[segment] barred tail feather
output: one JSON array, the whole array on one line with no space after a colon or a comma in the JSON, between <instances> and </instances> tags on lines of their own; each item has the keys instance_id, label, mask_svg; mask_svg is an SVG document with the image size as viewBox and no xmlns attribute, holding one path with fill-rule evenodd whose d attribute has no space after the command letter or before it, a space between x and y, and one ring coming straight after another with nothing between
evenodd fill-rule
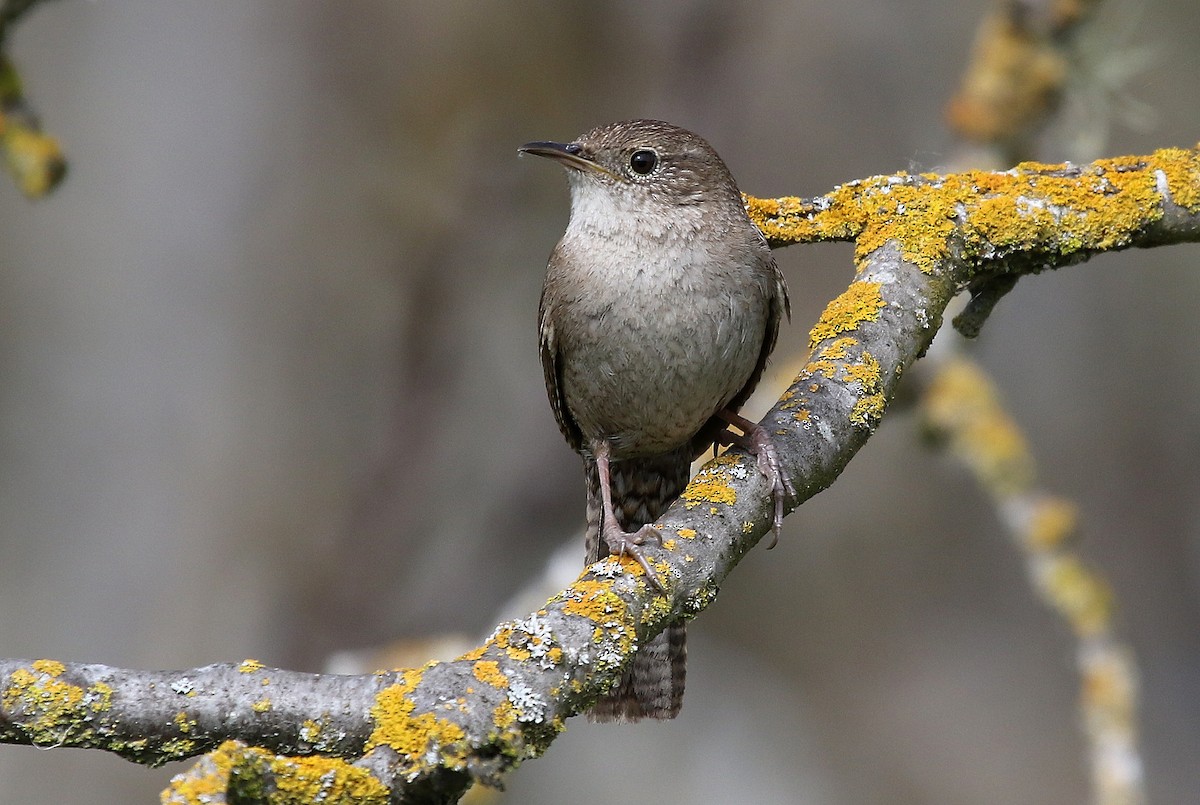
<instances>
[{"instance_id":1,"label":"barred tail feather","mask_svg":"<svg viewBox=\"0 0 1200 805\"><path fill-rule=\"evenodd\" d=\"M686 630L684 621L680 620L670 624L665 630L641 646L617 687L597 700L589 714L591 721L637 721L643 718L672 719L680 712L686 679ZM682 492L688 481L691 458L690 449L684 449L661 456L612 462L610 468L615 513L622 528L630 532L657 519ZM595 562L609 554L600 534L602 509L598 475L594 460L587 458L584 465L587 478L587 562Z\"/></svg>"}]
</instances>

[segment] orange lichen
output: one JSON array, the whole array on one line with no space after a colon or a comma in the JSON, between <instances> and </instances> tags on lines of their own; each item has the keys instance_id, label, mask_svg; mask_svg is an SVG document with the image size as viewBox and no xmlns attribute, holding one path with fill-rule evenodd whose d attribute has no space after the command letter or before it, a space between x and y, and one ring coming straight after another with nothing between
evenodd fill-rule
<instances>
[{"instance_id":1,"label":"orange lichen","mask_svg":"<svg viewBox=\"0 0 1200 805\"><path fill-rule=\"evenodd\" d=\"M497 662L484 660L479 660L474 663L472 669L473 674L476 679L495 688L507 688L509 684L507 677L502 673Z\"/></svg>"},{"instance_id":2,"label":"orange lichen","mask_svg":"<svg viewBox=\"0 0 1200 805\"><path fill-rule=\"evenodd\" d=\"M598 623L606 623L615 619L624 620L628 614L625 602L612 591L610 582L582 579L576 581L564 594L563 608L566 613L586 618Z\"/></svg>"},{"instance_id":3,"label":"orange lichen","mask_svg":"<svg viewBox=\"0 0 1200 805\"><path fill-rule=\"evenodd\" d=\"M486 644L475 648L463 654L456 659L466 661L474 661L484 656L487 651L488 647Z\"/></svg>"},{"instance_id":4,"label":"orange lichen","mask_svg":"<svg viewBox=\"0 0 1200 805\"><path fill-rule=\"evenodd\" d=\"M528 660L531 656L530 650L522 645L513 645L511 642L514 632L511 626L505 626L498 630L492 640L496 646L503 649L510 658L522 662Z\"/></svg>"}]
</instances>

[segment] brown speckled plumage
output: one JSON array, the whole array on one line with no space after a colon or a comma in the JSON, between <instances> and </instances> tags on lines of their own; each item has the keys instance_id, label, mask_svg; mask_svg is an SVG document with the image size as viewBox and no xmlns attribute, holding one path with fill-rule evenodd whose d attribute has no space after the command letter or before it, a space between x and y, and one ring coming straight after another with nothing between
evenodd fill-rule
<instances>
[{"instance_id":1,"label":"brown speckled plumage","mask_svg":"<svg viewBox=\"0 0 1200 805\"><path fill-rule=\"evenodd\" d=\"M660 121L636 120L602 126L569 143L529 143L521 150L555 159L566 167L572 193L571 220L549 261L540 306L540 345L547 389L558 424L569 444L584 457L588 505L587 560L593 562L617 550L640 557L637 546L658 534L641 528L657 519L686 486L691 461L709 447L726 426L717 413L738 411L760 378L789 305L784 283L763 237L747 217L739 191L723 162L704 140L685 130ZM682 701L686 655L684 622L678 621L640 648L619 687L599 700L591 713L597 721L675 717ZM604 522L600 470L608 462L615 524Z\"/></svg>"}]
</instances>

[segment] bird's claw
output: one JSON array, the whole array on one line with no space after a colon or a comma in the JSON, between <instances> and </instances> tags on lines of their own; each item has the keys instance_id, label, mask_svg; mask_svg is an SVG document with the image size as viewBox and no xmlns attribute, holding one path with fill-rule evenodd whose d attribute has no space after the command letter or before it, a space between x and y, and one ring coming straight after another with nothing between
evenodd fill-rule
<instances>
[{"instance_id":1,"label":"bird's claw","mask_svg":"<svg viewBox=\"0 0 1200 805\"><path fill-rule=\"evenodd\" d=\"M726 430L726 440L732 444L737 444L756 457L757 466L772 488L773 515L772 522L772 538L766 549L772 549L777 545L784 515L784 508L787 500L795 498L797 494L793 484L783 468L770 433L760 425L731 412L725 411L720 414L727 422L742 431L741 436Z\"/></svg>"},{"instance_id":2,"label":"bird's claw","mask_svg":"<svg viewBox=\"0 0 1200 805\"><path fill-rule=\"evenodd\" d=\"M648 583L656 590L661 593L665 591L656 574L641 550L641 546L651 539L662 545L661 533L651 525L646 525L634 532L626 532L610 520L604 527L602 535L610 554L618 557L629 556L636 560L644 570Z\"/></svg>"}]
</instances>

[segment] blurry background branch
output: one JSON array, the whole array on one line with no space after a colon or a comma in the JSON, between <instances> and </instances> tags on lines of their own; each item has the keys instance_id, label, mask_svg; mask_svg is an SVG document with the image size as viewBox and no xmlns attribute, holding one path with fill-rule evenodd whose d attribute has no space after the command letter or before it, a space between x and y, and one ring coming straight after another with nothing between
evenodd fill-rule
<instances>
[{"instance_id":1,"label":"blurry background branch","mask_svg":"<svg viewBox=\"0 0 1200 805\"><path fill-rule=\"evenodd\" d=\"M5 46L13 24L41 0L4 0L0 6L0 147L4 152L6 166L21 190L28 198L39 198L50 192L65 176L66 162L56 139L42 131L40 123L24 94L20 77L15 66L6 54Z\"/></svg>"},{"instance_id":2,"label":"blurry background branch","mask_svg":"<svg viewBox=\"0 0 1200 805\"><path fill-rule=\"evenodd\" d=\"M1087 22L1091 21L1101 4L1100 0L1002 0L994 3L978 29L971 58L959 88L946 107L946 117L953 131L965 140L984 146L995 153L995 161L979 167L1001 167L1034 158L1035 138L1062 103L1073 65L1081 53L1074 46Z\"/></svg>"},{"instance_id":3,"label":"blurry background branch","mask_svg":"<svg viewBox=\"0 0 1200 805\"><path fill-rule=\"evenodd\" d=\"M967 468L996 505L997 511L1026 562L1032 589L1065 621L1077 643L1076 658L1080 679L1080 723L1088 742L1093 800L1098 805L1134 805L1145 801L1143 768L1138 741L1138 682L1135 657L1116 635L1111 588L1096 571L1090 569L1077 552L1077 511L1074 504L1045 492L1037 482L1034 458L1020 429L1005 412L998 395L980 367L963 357L941 357L933 362L920 404L923 422L936 441Z\"/></svg>"}]
</instances>

